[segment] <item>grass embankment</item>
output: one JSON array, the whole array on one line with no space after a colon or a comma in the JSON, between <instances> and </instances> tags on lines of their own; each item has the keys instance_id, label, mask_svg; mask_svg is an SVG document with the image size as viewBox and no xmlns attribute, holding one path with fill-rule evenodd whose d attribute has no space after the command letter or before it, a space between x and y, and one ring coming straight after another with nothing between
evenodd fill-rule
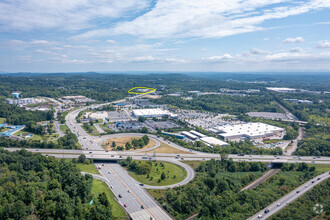
<instances>
[{"instance_id":1,"label":"grass embankment","mask_svg":"<svg viewBox=\"0 0 330 220\"><path fill-rule=\"evenodd\" d=\"M0 124L4 124L6 122L6 118L1 118L0 116Z\"/></svg>"},{"instance_id":2,"label":"grass embankment","mask_svg":"<svg viewBox=\"0 0 330 220\"><path fill-rule=\"evenodd\" d=\"M98 172L94 165L92 164L86 164L78 163L76 164L77 168L78 168L83 172L95 174L98 174Z\"/></svg>"},{"instance_id":3,"label":"grass embankment","mask_svg":"<svg viewBox=\"0 0 330 220\"><path fill-rule=\"evenodd\" d=\"M115 198L114 194L112 192L108 187L106 183L105 183L100 180L94 179L93 182L92 189L92 193L97 197L100 193L105 192L109 201L111 205L112 214L115 220L116 219L126 218L128 217L124 210L121 207L114 198Z\"/></svg>"},{"instance_id":4,"label":"grass embankment","mask_svg":"<svg viewBox=\"0 0 330 220\"><path fill-rule=\"evenodd\" d=\"M130 150L126 150L125 148L125 144L128 142L130 142L134 139L139 139L142 137L120 137L116 138L112 138L102 143L102 147L107 150L113 150L112 143L115 142L117 147L124 147L124 150L122 151L132 151L136 150L147 149L152 147L156 145L155 141L154 141L150 139L148 144L142 147L143 148L137 147L135 150L133 146Z\"/></svg>"},{"instance_id":5,"label":"grass embankment","mask_svg":"<svg viewBox=\"0 0 330 220\"><path fill-rule=\"evenodd\" d=\"M129 171L129 174L135 179L139 182L143 183L147 185L156 186L163 186L170 185L181 182L183 180L184 180L187 174L184 168L181 167L175 164L170 163L166 162L145 161L139 161L143 164L144 163L150 163L151 162L151 170L149 174L139 175ZM162 180L161 179L161 175L164 171L166 178Z\"/></svg>"},{"instance_id":6,"label":"grass embankment","mask_svg":"<svg viewBox=\"0 0 330 220\"><path fill-rule=\"evenodd\" d=\"M315 167L317 172L320 173L322 173L330 171L330 164L313 164L311 165Z\"/></svg>"},{"instance_id":7,"label":"grass embankment","mask_svg":"<svg viewBox=\"0 0 330 220\"><path fill-rule=\"evenodd\" d=\"M154 153L156 150L156 153L165 153L182 154L192 154L191 152L185 151L175 148L172 147L167 144L163 143L161 143L161 146L153 150L147 151L145 152L148 153Z\"/></svg>"},{"instance_id":8,"label":"grass embankment","mask_svg":"<svg viewBox=\"0 0 330 220\"><path fill-rule=\"evenodd\" d=\"M70 131L69 127L67 125L63 124L64 125L60 125L59 127L61 131L65 134L66 134L66 131L69 130Z\"/></svg>"},{"instance_id":9,"label":"grass embankment","mask_svg":"<svg viewBox=\"0 0 330 220\"><path fill-rule=\"evenodd\" d=\"M88 125L88 129L89 128L88 130L84 125L80 126L89 134L95 136L99 136L100 134L97 130L94 125L92 126L93 125Z\"/></svg>"}]
</instances>

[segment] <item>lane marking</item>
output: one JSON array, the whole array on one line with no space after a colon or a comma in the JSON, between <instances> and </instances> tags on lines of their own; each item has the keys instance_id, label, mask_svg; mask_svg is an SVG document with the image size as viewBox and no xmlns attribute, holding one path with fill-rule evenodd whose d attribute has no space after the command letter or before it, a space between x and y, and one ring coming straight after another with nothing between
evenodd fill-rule
<instances>
[{"instance_id":1,"label":"lane marking","mask_svg":"<svg viewBox=\"0 0 330 220\"><path fill-rule=\"evenodd\" d=\"M144 206L146 211L152 216L156 219L157 219L147 207L135 194L127 185L118 175L107 163L106 165L111 171L112 169L112 171L123 184L129 191L130 189L130 194L131 192L133 196Z\"/></svg>"}]
</instances>

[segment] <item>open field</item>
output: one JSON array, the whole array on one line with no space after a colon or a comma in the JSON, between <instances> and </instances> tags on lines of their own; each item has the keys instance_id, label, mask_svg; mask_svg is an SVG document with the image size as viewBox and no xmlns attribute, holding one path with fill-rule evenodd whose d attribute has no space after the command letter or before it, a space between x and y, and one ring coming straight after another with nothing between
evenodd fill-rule
<instances>
[{"instance_id":1,"label":"open field","mask_svg":"<svg viewBox=\"0 0 330 220\"><path fill-rule=\"evenodd\" d=\"M164 143L161 143L161 146L153 150L147 151L145 152L148 153L152 153L156 151L156 153L165 153L182 154L192 154L192 153L178 149L172 147Z\"/></svg>"},{"instance_id":2,"label":"open field","mask_svg":"<svg viewBox=\"0 0 330 220\"><path fill-rule=\"evenodd\" d=\"M112 192L105 183L100 180L94 179L93 182L92 189L92 193L97 197L100 193L105 192L110 203L112 208L111 208L114 219L122 219L127 217L126 213L124 211L114 198L115 198L114 194Z\"/></svg>"},{"instance_id":3,"label":"open field","mask_svg":"<svg viewBox=\"0 0 330 220\"><path fill-rule=\"evenodd\" d=\"M129 171L128 172L131 176L139 182L149 185L154 186L162 186L171 185L182 181L186 177L186 173L185 169L175 164L170 163L166 162L144 161L139 161L142 163L148 163L148 162L152 164L150 174L140 175L134 173ZM164 171L166 177L165 179L160 181L161 177L161 175ZM164 166L160 165L164 163Z\"/></svg>"},{"instance_id":4,"label":"open field","mask_svg":"<svg viewBox=\"0 0 330 220\"><path fill-rule=\"evenodd\" d=\"M124 151L127 151L125 148L125 144L128 142L132 141L135 138L135 139L139 139L142 137L120 137L118 138L112 138L102 143L102 147L106 149L107 150L112 150L112 142L115 142L116 144L116 146L124 147ZM142 148L138 147L135 149L133 147L129 150L128 151L135 151L133 150L139 149L137 150L143 149L147 149L152 147L156 145L155 141L154 141L150 139L148 144Z\"/></svg>"},{"instance_id":5,"label":"open field","mask_svg":"<svg viewBox=\"0 0 330 220\"><path fill-rule=\"evenodd\" d=\"M184 163L192 167L194 170L199 167L202 162L203 164L203 161L181 161Z\"/></svg>"},{"instance_id":6,"label":"open field","mask_svg":"<svg viewBox=\"0 0 330 220\"><path fill-rule=\"evenodd\" d=\"M27 140L41 140L39 141L45 140L43 139L50 140L56 138L60 135L56 134L48 135L42 135L44 136L34 134L30 132L24 131L24 129L15 133L14 134L14 135L19 136L23 138L25 136L29 134L31 134L34 136L31 138L27 138Z\"/></svg>"}]
</instances>

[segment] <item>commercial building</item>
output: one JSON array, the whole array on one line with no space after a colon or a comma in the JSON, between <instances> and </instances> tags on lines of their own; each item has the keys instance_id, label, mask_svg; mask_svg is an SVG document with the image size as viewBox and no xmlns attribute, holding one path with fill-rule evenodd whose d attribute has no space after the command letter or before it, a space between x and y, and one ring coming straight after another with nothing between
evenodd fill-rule
<instances>
[{"instance_id":1,"label":"commercial building","mask_svg":"<svg viewBox=\"0 0 330 220\"><path fill-rule=\"evenodd\" d=\"M30 98L16 99L10 99L10 98L5 101L9 104L25 105L28 104L33 104L35 103L35 99L34 98Z\"/></svg>"},{"instance_id":2,"label":"commercial building","mask_svg":"<svg viewBox=\"0 0 330 220\"><path fill-rule=\"evenodd\" d=\"M213 145L219 145L223 147L229 144L225 142L216 138L212 137L204 137L199 139L201 140L207 144L212 146Z\"/></svg>"},{"instance_id":3,"label":"commercial building","mask_svg":"<svg viewBox=\"0 0 330 220\"><path fill-rule=\"evenodd\" d=\"M133 112L133 116L139 118L137 117L154 118L166 116L171 117L173 118L178 116L168 111L163 109L156 108L154 109L134 109Z\"/></svg>"},{"instance_id":4,"label":"commercial building","mask_svg":"<svg viewBox=\"0 0 330 220\"><path fill-rule=\"evenodd\" d=\"M276 138L282 138L285 133L285 129L263 123L247 123L243 124L229 125L219 126L215 128L218 132L217 133L219 136L225 140L236 141L240 141L238 140L246 138L250 139L265 138L276 136Z\"/></svg>"},{"instance_id":5,"label":"commercial building","mask_svg":"<svg viewBox=\"0 0 330 220\"><path fill-rule=\"evenodd\" d=\"M185 131L181 132L181 134L182 134L189 138L190 139L194 140L198 139L198 136L195 135L189 132Z\"/></svg>"},{"instance_id":6,"label":"commercial building","mask_svg":"<svg viewBox=\"0 0 330 220\"><path fill-rule=\"evenodd\" d=\"M298 90L293 88L277 87L267 87L266 89L277 92L289 93L290 92L295 92Z\"/></svg>"},{"instance_id":7,"label":"commercial building","mask_svg":"<svg viewBox=\"0 0 330 220\"><path fill-rule=\"evenodd\" d=\"M190 133L198 137L199 138L203 138L207 136L199 132L192 130L188 132L190 132Z\"/></svg>"}]
</instances>

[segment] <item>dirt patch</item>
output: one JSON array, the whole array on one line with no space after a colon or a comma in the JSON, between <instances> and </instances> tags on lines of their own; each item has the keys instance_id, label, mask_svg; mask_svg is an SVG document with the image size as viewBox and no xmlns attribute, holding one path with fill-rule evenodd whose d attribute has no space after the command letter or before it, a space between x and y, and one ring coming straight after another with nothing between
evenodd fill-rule
<instances>
[{"instance_id":1,"label":"dirt patch","mask_svg":"<svg viewBox=\"0 0 330 220\"><path fill-rule=\"evenodd\" d=\"M156 151L156 153L165 153L182 154L192 154L192 153L185 151L175 148L172 147L166 144L162 143L161 142L161 146L155 149L148 151L145 152L148 153L154 153L152 152Z\"/></svg>"},{"instance_id":2,"label":"dirt patch","mask_svg":"<svg viewBox=\"0 0 330 220\"><path fill-rule=\"evenodd\" d=\"M142 137L120 137L116 138L113 138L109 139L106 141L102 143L102 147L107 150L111 150L113 149L112 144L112 142L115 142L117 147L118 146L124 147L124 151L133 151L137 150L146 149L150 148L156 145L155 141L150 139L148 144L142 148L138 147L135 150L133 147L129 150L127 150L125 149L125 145L126 143L131 141L134 139L139 139Z\"/></svg>"}]
</instances>

